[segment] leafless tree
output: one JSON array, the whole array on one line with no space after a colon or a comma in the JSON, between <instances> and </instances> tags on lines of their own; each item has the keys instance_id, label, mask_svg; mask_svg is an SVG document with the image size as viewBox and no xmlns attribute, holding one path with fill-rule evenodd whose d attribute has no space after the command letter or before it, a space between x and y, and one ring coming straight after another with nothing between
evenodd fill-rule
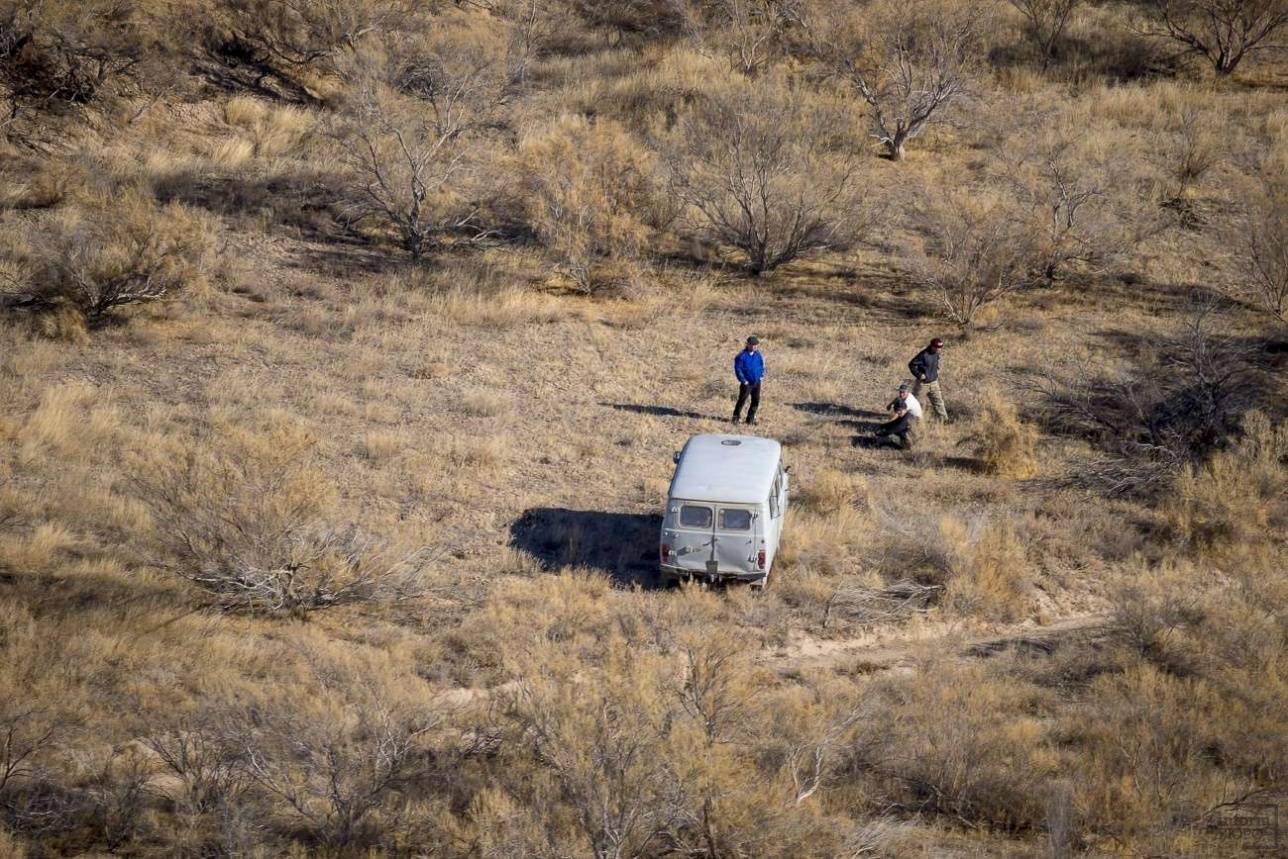
<instances>
[{"instance_id":1,"label":"leafless tree","mask_svg":"<svg viewBox=\"0 0 1288 859\"><path fill-rule=\"evenodd\" d=\"M932 202L930 208L931 234L926 255L919 265L921 279L938 291L949 318L965 329L970 327L980 309L1024 284L1026 272L1033 255L1033 239L1016 209L1002 203L985 204L957 195L949 195Z\"/></svg>"},{"instance_id":2,"label":"leafless tree","mask_svg":"<svg viewBox=\"0 0 1288 859\"><path fill-rule=\"evenodd\" d=\"M1025 30L1038 50L1042 58L1044 68L1048 67L1056 55L1058 45L1068 24L1077 8L1081 5L1082 0L1007 0L1024 16L1026 23Z\"/></svg>"},{"instance_id":3,"label":"leafless tree","mask_svg":"<svg viewBox=\"0 0 1288 859\"><path fill-rule=\"evenodd\" d=\"M903 159L907 143L917 137L952 104L967 95L971 71L980 54L980 34L986 30L987 15L981 7L969 3L946 12L939 6L932 10L910 5L889 9L860 24L844 19L815 28L815 51L845 80L868 107L873 134L893 161Z\"/></svg>"},{"instance_id":4,"label":"leafless tree","mask_svg":"<svg viewBox=\"0 0 1288 859\"><path fill-rule=\"evenodd\" d=\"M829 130L840 127L835 117L798 100L761 91L740 93L726 100L714 99L681 122L670 160L678 191L714 241L734 247L745 256L748 272L759 276L808 252L847 245L861 229L870 209L857 187L855 159L845 152L837 153Z\"/></svg>"},{"instance_id":5,"label":"leafless tree","mask_svg":"<svg viewBox=\"0 0 1288 859\"><path fill-rule=\"evenodd\" d=\"M1277 182L1268 181L1250 192L1246 212L1238 228L1236 239L1241 252L1239 258L1242 264L1244 289L1242 297L1249 298L1255 306L1281 321L1288 322L1288 186L1281 180Z\"/></svg>"},{"instance_id":6,"label":"leafless tree","mask_svg":"<svg viewBox=\"0 0 1288 859\"><path fill-rule=\"evenodd\" d=\"M410 59L389 70L393 88L372 76L365 81L336 130L352 180L343 217L354 224L371 218L394 230L402 247L418 262L444 233L466 227L472 220L474 211L455 198L456 183L467 164L471 149L470 135L495 103L495 81L488 58L476 58L463 66L432 55Z\"/></svg>"},{"instance_id":7,"label":"leafless tree","mask_svg":"<svg viewBox=\"0 0 1288 859\"><path fill-rule=\"evenodd\" d=\"M1227 75L1233 72L1244 58L1253 53L1272 48L1275 35L1288 24L1288 0L1151 0L1152 20L1147 26L1147 31L1177 43L1185 53L1197 54L1205 58L1219 75Z\"/></svg>"}]
</instances>

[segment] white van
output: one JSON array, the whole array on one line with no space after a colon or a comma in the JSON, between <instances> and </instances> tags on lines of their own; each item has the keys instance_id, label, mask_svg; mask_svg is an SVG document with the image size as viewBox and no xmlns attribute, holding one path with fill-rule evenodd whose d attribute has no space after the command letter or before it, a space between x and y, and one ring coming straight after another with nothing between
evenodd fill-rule
<instances>
[{"instance_id":1,"label":"white van","mask_svg":"<svg viewBox=\"0 0 1288 859\"><path fill-rule=\"evenodd\" d=\"M776 440L752 436L706 434L691 437L675 458L676 466L665 507L660 542L660 575L664 584L695 576L711 581L745 581L756 587L764 588L777 551L788 500L788 470L783 466L781 445Z\"/></svg>"}]
</instances>

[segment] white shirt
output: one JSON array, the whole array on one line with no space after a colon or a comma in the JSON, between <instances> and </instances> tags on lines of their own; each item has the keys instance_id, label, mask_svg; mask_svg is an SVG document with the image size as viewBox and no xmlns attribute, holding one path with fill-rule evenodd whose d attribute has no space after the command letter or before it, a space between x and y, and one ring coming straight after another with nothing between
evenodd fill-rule
<instances>
[{"instance_id":1,"label":"white shirt","mask_svg":"<svg viewBox=\"0 0 1288 859\"><path fill-rule=\"evenodd\" d=\"M910 392L903 403L909 414L913 417L920 419L923 414L922 407L918 400Z\"/></svg>"}]
</instances>

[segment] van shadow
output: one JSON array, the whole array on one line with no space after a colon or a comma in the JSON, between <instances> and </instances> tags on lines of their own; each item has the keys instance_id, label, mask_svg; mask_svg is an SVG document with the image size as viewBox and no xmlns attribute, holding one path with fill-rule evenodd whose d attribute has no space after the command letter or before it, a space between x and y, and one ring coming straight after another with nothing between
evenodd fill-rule
<instances>
[{"instance_id":1,"label":"van shadow","mask_svg":"<svg viewBox=\"0 0 1288 859\"><path fill-rule=\"evenodd\" d=\"M655 588L659 585L657 547L662 521L661 515L575 510L563 508L530 508L511 524L509 545L532 556L546 569L551 571L570 566L586 568L608 574L619 587Z\"/></svg>"},{"instance_id":2,"label":"van shadow","mask_svg":"<svg viewBox=\"0 0 1288 859\"><path fill-rule=\"evenodd\" d=\"M599 404L616 410L665 417L676 417L705 420L713 420L712 416L690 411L685 411L666 406L639 404L602 402Z\"/></svg>"}]
</instances>

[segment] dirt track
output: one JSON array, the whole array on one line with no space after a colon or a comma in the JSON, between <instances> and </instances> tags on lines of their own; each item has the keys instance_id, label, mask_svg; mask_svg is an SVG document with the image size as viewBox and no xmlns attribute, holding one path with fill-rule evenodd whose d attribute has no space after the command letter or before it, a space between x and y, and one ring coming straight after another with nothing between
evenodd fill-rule
<instances>
[{"instance_id":1,"label":"dirt track","mask_svg":"<svg viewBox=\"0 0 1288 859\"><path fill-rule=\"evenodd\" d=\"M1045 626L1026 625L986 634L966 634L953 627L929 626L911 636L893 637L865 636L834 640L823 640L803 635L783 649L762 658L762 663L784 674L794 674L804 670L819 669L872 671L896 668L911 663L935 650L952 653L962 658L985 657L1007 649L1023 649L1049 652L1063 639L1082 636L1094 636L1104 631L1111 619L1108 613L1088 613L1063 618Z\"/></svg>"}]
</instances>

